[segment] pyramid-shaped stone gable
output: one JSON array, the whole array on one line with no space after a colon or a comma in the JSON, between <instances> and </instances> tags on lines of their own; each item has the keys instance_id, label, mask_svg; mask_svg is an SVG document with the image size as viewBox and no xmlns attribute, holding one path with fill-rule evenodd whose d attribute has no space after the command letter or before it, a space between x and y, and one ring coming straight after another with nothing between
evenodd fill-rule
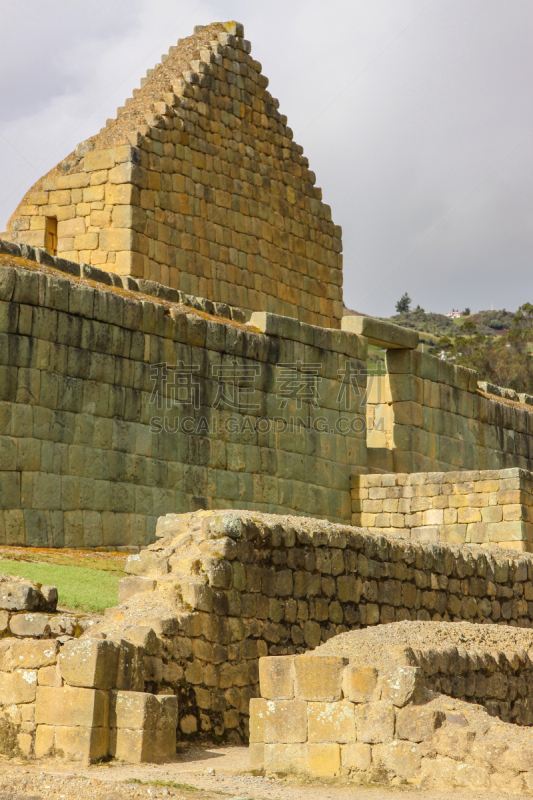
<instances>
[{"instance_id":1,"label":"pyramid-shaped stone gable","mask_svg":"<svg viewBox=\"0 0 533 800\"><path fill-rule=\"evenodd\" d=\"M142 85L98 134L86 141L31 188L11 217L5 238L43 248L74 261L86 263L120 274L161 283L185 292L252 311L268 311L331 327L339 327L342 314L342 280L341 229L332 223L330 207L324 204L301 146L297 145L277 102L267 90L268 81L251 55L251 47L239 23L215 23L195 29L194 35L180 41L142 81Z\"/></svg>"}]
</instances>

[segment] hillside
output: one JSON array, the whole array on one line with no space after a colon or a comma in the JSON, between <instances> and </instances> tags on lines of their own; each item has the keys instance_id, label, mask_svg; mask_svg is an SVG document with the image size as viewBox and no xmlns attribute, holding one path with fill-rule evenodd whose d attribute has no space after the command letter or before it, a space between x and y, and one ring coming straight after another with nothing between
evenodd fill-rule
<instances>
[{"instance_id":1,"label":"hillside","mask_svg":"<svg viewBox=\"0 0 533 800\"><path fill-rule=\"evenodd\" d=\"M515 313L505 310L487 310L455 318L425 311L420 307L394 315L384 320L419 331L420 336L419 350L479 371L479 379L533 395L533 305L526 303ZM369 353L369 360L374 361L381 359L379 351Z\"/></svg>"}]
</instances>

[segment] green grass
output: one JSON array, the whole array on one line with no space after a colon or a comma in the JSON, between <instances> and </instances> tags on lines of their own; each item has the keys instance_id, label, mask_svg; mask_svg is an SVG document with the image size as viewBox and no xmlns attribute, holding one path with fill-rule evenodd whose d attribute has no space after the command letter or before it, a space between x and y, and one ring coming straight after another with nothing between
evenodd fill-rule
<instances>
[{"instance_id":1,"label":"green grass","mask_svg":"<svg viewBox=\"0 0 533 800\"><path fill-rule=\"evenodd\" d=\"M162 781L158 780L150 781L143 781L137 778L126 779L125 783L129 783L143 785L150 785L155 786L168 787L180 789L185 791L196 792L200 790L198 788L188 784L184 784L171 781Z\"/></svg>"},{"instance_id":2,"label":"green grass","mask_svg":"<svg viewBox=\"0 0 533 800\"><path fill-rule=\"evenodd\" d=\"M20 561L13 561L0 559L0 574L15 575L43 584L57 586L59 596L58 605L74 610L89 612L102 612L107 608L118 604L118 581L124 574L120 572L76 566L61 565L49 563Z\"/></svg>"}]
</instances>

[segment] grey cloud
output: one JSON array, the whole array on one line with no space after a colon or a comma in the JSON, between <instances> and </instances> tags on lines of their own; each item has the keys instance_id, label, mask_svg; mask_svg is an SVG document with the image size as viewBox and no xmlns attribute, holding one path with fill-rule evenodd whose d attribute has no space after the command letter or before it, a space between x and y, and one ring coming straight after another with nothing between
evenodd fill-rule
<instances>
[{"instance_id":1,"label":"grey cloud","mask_svg":"<svg viewBox=\"0 0 533 800\"><path fill-rule=\"evenodd\" d=\"M529 88L532 60L533 5L526 0L469 0L468 4L444 0L330 0L270 0L269 4L238 0L212 0L208 3L164 0L75 3L21 0L8 10L0 32L0 133L13 144L9 145L0 137L0 230L29 185L83 139L97 131L138 84L141 76L178 37L190 33L194 25L217 19L240 19L252 43L254 57L260 60L299 143L303 144L335 220L344 227L345 303L358 310L381 315L393 313L395 301L406 289L417 304L442 312L458 306L514 308L532 298L530 268L533 245L533 102ZM38 168L33 174L13 145Z\"/></svg>"}]
</instances>

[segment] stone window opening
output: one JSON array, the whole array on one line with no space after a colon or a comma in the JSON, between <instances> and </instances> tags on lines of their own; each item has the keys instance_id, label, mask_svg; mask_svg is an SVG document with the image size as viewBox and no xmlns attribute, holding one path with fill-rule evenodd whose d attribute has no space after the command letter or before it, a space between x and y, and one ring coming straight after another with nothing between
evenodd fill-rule
<instances>
[{"instance_id":1,"label":"stone window opening","mask_svg":"<svg viewBox=\"0 0 533 800\"><path fill-rule=\"evenodd\" d=\"M58 225L57 217L46 217L45 222L45 250L51 255L57 255L57 245L58 241L57 236L57 223Z\"/></svg>"}]
</instances>

